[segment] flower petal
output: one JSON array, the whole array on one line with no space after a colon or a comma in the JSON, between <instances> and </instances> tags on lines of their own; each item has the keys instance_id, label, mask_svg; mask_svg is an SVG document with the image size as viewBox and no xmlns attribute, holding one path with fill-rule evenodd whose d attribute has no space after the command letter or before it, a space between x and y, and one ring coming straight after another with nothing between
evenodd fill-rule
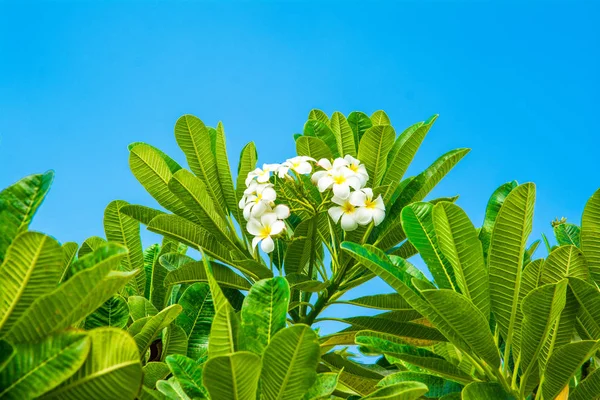
<instances>
[{"instance_id":1,"label":"flower petal","mask_svg":"<svg viewBox=\"0 0 600 400\"><path fill-rule=\"evenodd\" d=\"M354 217L350 215L346 214L343 214L341 220L341 226L343 230L347 231L351 231L355 230L358 226L358 224Z\"/></svg>"},{"instance_id":2,"label":"flower petal","mask_svg":"<svg viewBox=\"0 0 600 400\"><path fill-rule=\"evenodd\" d=\"M275 213L273 212L267 212L269 213L264 213L261 217L261 221L262 225L266 227L268 226L272 226L272 225L276 220L277 222L277 217Z\"/></svg>"},{"instance_id":3,"label":"flower petal","mask_svg":"<svg viewBox=\"0 0 600 400\"><path fill-rule=\"evenodd\" d=\"M265 201L273 201L275 200L277 195L276 194L275 190L271 187L267 187L269 188L264 188L262 192L262 199Z\"/></svg>"},{"instance_id":4,"label":"flower petal","mask_svg":"<svg viewBox=\"0 0 600 400\"><path fill-rule=\"evenodd\" d=\"M332 168L332 165L330 160L325 158L321 158L317 163L317 165L326 170L328 170Z\"/></svg>"},{"instance_id":5,"label":"flower petal","mask_svg":"<svg viewBox=\"0 0 600 400\"><path fill-rule=\"evenodd\" d=\"M329 176L325 176L321 178L320 178L318 182L318 188L320 192L324 192L326 190L334 183L333 179Z\"/></svg>"},{"instance_id":6,"label":"flower petal","mask_svg":"<svg viewBox=\"0 0 600 400\"><path fill-rule=\"evenodd\" d=\"M356 190L357 190L361 189L362 185L362 184L359 178L355 175L353 176L349 176L346 181L346 182L348 185Z\"/></svg>"},{"instance_id":7,"label":"flower petal","mask_svg":"<svg viewBox=\"0 0 600 400\"><path fill-rule=\"evenodd\" d=\"M261 241L261 249L266 253L271 253L274 249L274 243L273 239L269 236L266 237L266 238Z\"/></svg>"},{"instance_id":8,"label":"flower petal","mask_svg":"<svg viewBox=\"0 0 600 400\"><path fill-rule=\"evenodd\" d=\"M328 209L328 213L332 220L337 223L339 221L343 214L343 209L340 207L332 207Z\"/></svg>"},{"instance_id":9,"label":"flower petal","mask_svg":"<svg viewBox=\"0 0 600 400\"><path fill-rule=\"evenodd\" d=\"M309 174L312 170L312 166L307 162L302 162L299 166L295 168L295 171L300 174Z\"/></svg>"},{"instance_id":10,"label":"flower petal","mask_svg":"<svg viewBox=\"0 0 600 400\"><path fill-rule=\"evenodd\" d=\"M369 209L364 207L362 207L357 210L355 214L355 218L358 223L362 225L366 225L371 222L373 218L373 214L372 210Z\"/></svg>"},{"instance_id":11,"label":"flower petal","mask_svg":"<svg viewBox=\"0 0 600 400\"><path fill-rule=\"evenodd\" d=\"M268 209L267 205L265 202L261 201L254 205L251 210L251 216L254 218L258 218L262 216Z\"/></svg>"},{"instance_id":12,"label":"flower petal","mask_svg":"<svg viewBox=\"0 0 600 400\"><path fill-rule=\"evenodd\" d=\"M349 202L356 207L360 207L365 205L366 198L367 198L366 194L362 191L358 190L351 193L349 198Z\"/></svg>"},{"instance_id":13,"label":"flower petal","mask_svg":"<svg viewBox=\"0 0 600 400\"><path fill-rule=\"evenodd\" d=\"M277 235L282 232L285 228L285 224L283 221L279 220L276 220L271 226L271 235L273 236Z\"/></svg>"},{"instance_id":14,"label":"flower petal","mask_svg":"<svg viewBox=\"0 0 600 400\"><path fill-rule=\"evenodd\" d=\"M279 219L284 219L288 218L290 214L290 210L288 206L283 204L278 204L273 210Z\"/></svg>"},{"instance_id":15,"label":"flower petal","mask_svg":"<svg viewBox=\"0 0 600 400\"><path fill-rule=\"evenodd\" d=\"M375 206L376 208L381 210L385 210L385 205L384 203L381 195L380 195L376 198L375 202Z\"/></svg>"},{"instance_id":16,"label":"flower petal","mask_svg":"<svg viewBox=\"0 0 600 400\"><path fill-rule=\"evenodd\" d=\"M372 209L373 218L375 226L379 225L384 219L385 217L385 212L377 208L373 210Z\"/></svg>"},{"instance_id":17,"label":"flower petal","mask_svg":"<svg viewBox=\"0 0 600 400\"><path fill-rule=\"evenodd\" d=\"M349 183L343 183L341 184L334 184L333 187L333 191L335 196L340 198L342 199L346 199L349 197L350 193L350 188L348 184Z\"/></svg>"},{"instance_id":18,"label":"flower petal","mask_svg":"<svg viewBox=\"0 0 600 400\"><path fill-rule=\"evenodd\" d=\"M246 227L247 231L251 234L256 236L260 234L263 226L261 224L258 220L254 219L250 219L247 224Z\"/></svg>"},{"instance_id":19,"label":"flower petal","mask_svg":"<svg viewBox=\"0 0 600 400\"><path fill-rule=\"evenodd\" d=\"M332 169L338 169L342 167L346 167L348 164L348 162L342 158L336 158L333 163Z\"/></svg>"},{"instance_id":20,"label":"flower petal","mask_svg":"<svg viewBox=\"0 0 600 400\"><path fill-rule=\"evenodd\" d=\"M260 237L254 237L252 241L252 247L253 249L256 248L257 244L262 240Z\"/></svg>"}]
</instances>

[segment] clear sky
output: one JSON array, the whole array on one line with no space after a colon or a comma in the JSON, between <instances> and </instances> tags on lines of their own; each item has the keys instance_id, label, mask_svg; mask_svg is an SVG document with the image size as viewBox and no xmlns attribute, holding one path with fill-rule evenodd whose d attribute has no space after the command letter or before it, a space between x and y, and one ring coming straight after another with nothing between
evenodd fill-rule
<instances>
[{"instance_id":1,"label":"clear sky","mask_svg":"<svg viewBox=\"0 0 600 400\"><path fill-rule=\"evenodd\" d=\"M585 202L600 185L598 110L600 105L599 2L382 2L145 2L22 2L18 5L0 0L0 188L26 175L51 169L57 171L54 186L31 228L49 233L64 241L83 241L87 236L102 235L103 208L114 198L154 206L154 202L129 172L127 144L141 140L157 146L181 162L185 160L174 139L173 126L180 114L193 113L213 127L220 119L225 125L230 157L234 166L245 142L256 141L261 162L275 162L294 155L293 133L300 132L310 108L344 112L386 110L398 131L437 112L440 116L417 156L411 171L418 172L447 150L462 146L473 150L438 187L432 195L460 195L459 204L465 208L477 226L481 224L486 201L494 188L511 179L536 182L538 195L533 239L542 232L551 233L550 221L558 215L578 223ZM377 282L362 292L381 288Z\"/></svg>"}]
</instances>

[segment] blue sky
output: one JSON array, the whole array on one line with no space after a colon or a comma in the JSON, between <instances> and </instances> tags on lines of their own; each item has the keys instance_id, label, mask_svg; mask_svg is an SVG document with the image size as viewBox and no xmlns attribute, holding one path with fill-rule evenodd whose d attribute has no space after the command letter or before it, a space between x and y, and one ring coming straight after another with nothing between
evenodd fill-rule
<instances>
[{"instance_id":1,"label":"blue sky","mask_svg":"<svg viewBox=\"0 0 600 400\"><path fill-rule=\"evenodd\" d=\"M155 204L129 172L127 144L143 140L164 150L182 163L185 159L174 141L173 126L179 115L192 112L211 126L222 120L227 134L230 158L235 166L240 149L250 140L256 141L261 162L273 162L294 155L293 133L300 132L310 108L344 112L386 110L398 131L437 112L440 116L416 158L411 171L418 172L447 150L461 146L473 149L432 195L456 195L477 226L481 223L487 198L496 187L509 180L536 182L538 196L533 237L551 232L550 221L558 215L578 223L585 202L600 185L598 171L599 131L595 116L600 104L598 2L544 2L364 2L225 2L106 2L0 3L0 187L5 187L25 175L55 169L55 185L32 226L65 241L83 241L87 236L102 235L103 208L114 198L149 205ZM381 288L375 282L364 293Z\"/></svg>"}]
</instances>

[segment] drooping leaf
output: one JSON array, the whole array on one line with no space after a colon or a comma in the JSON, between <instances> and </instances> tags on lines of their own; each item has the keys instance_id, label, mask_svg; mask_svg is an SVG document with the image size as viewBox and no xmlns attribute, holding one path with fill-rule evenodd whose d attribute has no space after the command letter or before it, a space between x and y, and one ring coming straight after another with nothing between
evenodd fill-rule
<instances>
[{"instance_id":1,"label":"drooping leaf","mask_svg":"<svg viewBox=\"0 0 600 400\"><path fill-rule=\"evenodd\" d=\"M258 387L259 378L261 371L261 361L260 357L253 353L242 351L233 354L215 357L208 360L203 371L203 383L210 395L212 399L233 400L255 400Z\"/></svg>"},{"instance_id":2,"label":"drooping leaf","mask_svg":"<svg viewBox=\"0 0 600 400\"><path fill-rule=\"evenodd\" d=\"M155 217L159 215L166 214L162 211L158 210L148 207L140 205L127 205L122 207L121 207L120 211L124 214L136 220L145 225L148 225L151 220Z\"/></svg>"},{"instance_id":3,"label":"drooping leaf","mask_svg":"<svg viewBox=\"0 0 600 400\"><path fill-rule=\"evenodd\" d=\"M269 344L275 334L286 326L286 319L290 295L290 290L286 279L282 277L275 277L273 278L259 281L252 286L244 301L241 313L242 325L241 324L242 332L245 338L245 348L260 355Z\"/></svg>"},{"instance_id":4,"label":"drooping leaf","mask_svg":"<svg viewBox=\"0 0 600 400\"><path fill-rule=\"evenodd\" d=\"M168 286L171 285L185 283L205 282L208 280L202 261L187 263L179 268L168 273L163 283ZM229 268L223 265L216 263L212 263L213 273L216 280L221 284L225 286L245 290L250 289L251 285L247 280L234 272Z\"/></svg>"},{"instance_id":5,"label":"drooping leaf","mask_svg":"<svg viewBox=\"0 0 600 400\"><path fill-rule=\"evenodd\" d=\"M511 394L507 393L499 383L487 382L473 382L465 387L462 392L462 400L479 400L483 399L492 400L518 400Z\"/></svg>"},{"instance_id":6,"label":"drooping leaf","mask_svg":"<svg viewBox=\"0 0 600 400\"><path fill-rule=\"evenodd\" d=\"M164 361L168 356L175 355L183 355L187 354L188 346L188 338L186 334L182 328L178 326L172 323L163 331L161 361Z\"/></svg>"},{"instance_id":7,"label":"drooping leaf","mask_svg":"<svg viewBox=\"0 0 600 400\"><path fill-rule=\"evenodd\" d=\"M314 400L318 399L327 398L331 395L336 388L338 381L339 374L335 373L319 373L314 384L310 387L302 399L303 400Z\"/></svg>"},{"instance_id":8,"label":"drooping leaf","mask_svg":"<svg viewBox=\"0 0 600 400\"><path fill-rule=\"evenodd\" d=\"M575 277L583 280L587 280L589 276L589 272L586 259L580 249L574 246L569 245L565 246L561 246L552 251L543 264L542 272L540 279L541 283L545 283L556 282L566 277Z\"/></svg>"},{"instance_id":9,"label":"drooping leaf","mask_svg":"<svg viewBox=\"0 0 600 400\"><path fill-rule=\"evenodd\" d=\"M50 170L43 174L37 174L28 176L22 179L0 192L0 262L2 262L9 246L19 233L26 231L34 215L48 193L54 177L54 172Z\"/></svg>"},{"instance_id":10,"label":"drooping leaf","mask_svg":"<svg viewBox=\"0 0 600 400\"><path fill-rule=\"evenodd\" d=\"M165 153L159 149L153 146L143 142L134 142L128 145L128 150L131 151L135 147L142 144L151 148L157 153L158 153L168 166L170 171L174 173L182 168L178 163Z\"/></svg>"},{"instance_id":11,"label":"drooping leaf","mask_svg":"<svg viewBox=\"0 0 600 400\"><path fill-rule=\"evenodd\" d=\"M553 229L557 241L560 246L570 245L580 247L580 229L578 225L567 223L561 223L563 224L556 225Z\"/></svg>"},{"instance_id":12,"label":"drooping leaf","mask_svg":"<svg viewBox=\"0 0 600 400\"><path fill-rule=\"evenodd\" d=\"M409 371L402 371L388 375L378 383L378 386L387 386L402 382L410 381L424 383L429 390L422 396L428 398L438 398L453 393L460 393L463 387L462 385L451 380L447 380L443 378L425 373Z\"/></svg>"},{"instance_id":13,"label":"drooping leaf","mask_svg":"<svg viewBox=\"0 0 600 400\"><path fill-rule=\"evenodd\" d=\"M156 386L159 391L165 396L162 397L171 400L192 400L185 392L179 383L176 379L172 377L168 380L161 380L157 381Z\"/></svg>"},{"instance_id":14,"label":"drooping leaf","mask_svg":"<svg viewBox=\"0 0 600 400\"><path fill-rule=\"evenodd\" d=\"M600 370L596 368L592 373L579 383L573 391L569 395L569 400L596 400L600 391Z\"/></svg>"},{"instance_id":15,"label":"drooping leaf","mask_svg":"<svg viewBox=\"0 0 600 400\"><path fill-rule=\"evenodd\" d=\"M7 333L35 300L53 290L57 285L62 273L63 253L58 243L50 237L37 232L24 232L15 238L9 247L4 261L0 267L0 286L3 294L0 298L0 337Z\"/></svg>"},{"instance_id":16,"label":"drooping leaf","mask_svg":"<svg viewBox=\"0 0 600 400\"><path fill-rule=\"evenodd\" d=\"M414 400L418 399L429 390L426 385L420 382L401 382L381 388L367 396L363 397L363 399L377 400Z\"/></svg>"},{"instance_id":17,"label":"drooping leaf","mask_svg":"<svg viewBox=\"0 0 600 400\"><path fill-rule=\"evenodd\" d=\"M134 321L150 316L154 316L158 314L158 310L149 300L144 297L138 296L129 296L127 302L131 319Z\"/></svg>"},{"instance_id":18,"label":"drooping leaf","mask_svg":"<svg viewBox=\"0 0 600 400\"><path fill-rule=\"evenodd\" d=\"M389 294L380 294L362 297L346 301L341 303L350 304L368 308L387 310L411 310L412 308L403 298L403 297L396 293L391 293Z\"/></svg>"},{"instance_id":19,"label":"drooping leaf","mask_svg":"<svg viewBox=\"0 0 600 400\"><path fill-rule=\"evenodd\" d=\"M491 308L495 316L501 335L505 340L507 346L511 346L517 313L523 263L526 241L532 229L533 208L535 199L535 187L531 182L519 186L511 191L504 201L496 218L491 238L488 263L489 269Z\"/></svg>"},{"instance_id":20,"label":"drooping leaf","mask_svg":"<svg viewBox=\"0 0 600 400\"><path fill-rule=\"evenodd\" d=\"M114 328L100 328L88 332L91 340L91 350L83 366L70 378L60 386L42 398L47 399L54 399L77 400L81 399L100 400L115 398L126 400L134 400L142 384L143 373L142 367L134 340L125 331Z\"/></svg>"},{"instance_id":21,"label":"drooping leaf","mask_svg":"<svg viewBox=\"0 0 600 400\"><path fill-rule=\"evenodd\" d=\"M44 338L41 342L33 344L20 344L14 346L15 354L9 361L4 369L0 370L0 398L18 400L35 398L56 387L75 373L84 363L90 349L90 340L85 334L66 332Z\"/></svg>"},{"instance_id":22,"label":"drooping leaf","mask_svg":"<svg viewBox=\"0 0 600 400\"><path fill-rule=\"evenodd\" d=\"M489 318L490 309L489 286L487 272L485 268L481 243L478 238L474 227L465 212L455 204L447 202L442 202L435 205L433 209L433 222L441 250L452 266L458 287L463 294L481 311L485 318Z\"/></svg>"},{"instance_id":23,"label":"drooping leaf","mask_svg":"<svg viewBox=\"0 0 600 400\"><path fill-rule=\"evenodd\" d=\"M77 253L79 246L74 242L67 242L61 246L63 254L63 262L61 268L62 273L59 281L62 282L65 280L68 271L72 263L76 258Z\"/></svg>"},{"instance_id":24,"label":"drooping leaf","mask_svg":"<svg viewBox=\"0 0 600 400\"><path fill-rule=\"evenodd\" d=\"M266 400L288 400L301 398L304 393L314 384L317 378L316 368L319 361L319 347L317 335L309 326L299 324L281 330L275 335L265 350L263 357L263 368L261 373L262 389L262 398Z\"/></svg>"},{"instance_id":25,"label":"drooping leaf","mask_svg":"<svg viewBox=\"0 0 600 400\"><path fill-rule=\"evenodd\" d=\"M143 374L144 378L143 383L146 388L154 389L158 380L164 379L171 373L169 368L166 363L162 362L148 362L143 368Z\"/></svg>"},{"instance_id":26,"label":"drooping leaf","mask_svg":"<svg viewBox=\"0 0 600 400\"><path fill-rule=\"evenodd\" d=\"M595 285L576 278L569 278L569 286L580 305L580 310L578 317L579 330L584 332L585 334L583 338L596 340L600 339L600 292Z\"/></svg>"},{"instance_id":27,"label":"drooping leaf","mask_svg":"<svg viewBox=\"0 0 600 400\"><path fill-rule=\"evenodd\" d=\"M77 254L78 258L82 258L86 255L91 253L107 243L105 239L97 236L93 236L86 239L82 244Z\"/></svg>"},{"instance_id":28,"label":"drooping leaf","mask_svg":"<svg viewBox=\"0 0 600 400\"><path fill-rule=\"evenodd\" d=\"M155 337L177 317L183 308L177 304L173 304L152 317L145 317L149 319L143 326L139 333L135 334L134 339L137 345L140 355L143 357L150 346Z\"/></svg>"}]
</instances>

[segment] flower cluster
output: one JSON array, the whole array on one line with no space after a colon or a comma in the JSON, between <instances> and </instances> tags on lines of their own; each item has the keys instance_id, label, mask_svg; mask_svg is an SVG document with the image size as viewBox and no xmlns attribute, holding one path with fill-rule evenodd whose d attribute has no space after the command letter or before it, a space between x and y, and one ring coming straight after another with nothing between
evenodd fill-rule
<instances>
[{"instance_id":1,"label":"flower cluster","mask_svg":"<svg viewBox=\"0 0 600 400\"><path fill-rule=\"evenodd\" d=\"M331 202L335 204L327 210L330 217L346 231L355 230L359 225L380 224L385 216L385 208L381 195L374 197L373 189L366 187L369 177L366 168L360 161L349 155L335 159L333 163L327 159L316 160L305 156L293 157L280 164L263 164L263 168L257 168L249 173L245 181L246 189L239 205L247 222L246 227L247 231L254 236L252 243L253 249L260 243L262 251L269 253L274 250L273 237L283 232L286 226L284 221L290 214L290 208L284 204L274 204L278 196L270 177L293 181L291 170L296 175L311 174L314 162L320 169L312 174L311 180L318 188L321 194L329 190L333 192Z\"/></svg>"},{"instance_id":2,"label":"flower cluster","mask_svg":"<svg viewBox=\"0 0 600 400\"><path fill-rule=\"evenodd\" d=\"M328 209L329 216L336 222L340 222L343 230L348 231L354 230L360 225L367 225L372 222L376 225L380 224L385 216L385 207L381 195L374 198L373 189L365 187L369 177L365 167L360 161L347 154L344 158L336 158L333 163L326 159L319 160L317 165L323 169L312 174L312 180L317 186L321 193L331 189L333 193L332 202L337 205Z\"/></svg>"},{"instance_id":3,"label":"flower cluster","mask_svg":"<svg viewBox=\"0 0 600 400\"><path fill-rule=\"evenodd\" d=\"M270 181L271 173L282 179L290 177L290 169L298 174L308 174L313 171L310 162L316 161L310 157L300 156L286 160L283 164L264 164L262 169L257 168L249 173L245 181L246 189L239 205L247 222L246 228L248 232L254 236L252 243L253 249L260 243L262 251L269 253L274 250L274 242L272 237L281 233L285 228L283 220L290 216L289 206L282 204L274 205L277 195L273 185Z\"/></svg>"}]
</instances>

